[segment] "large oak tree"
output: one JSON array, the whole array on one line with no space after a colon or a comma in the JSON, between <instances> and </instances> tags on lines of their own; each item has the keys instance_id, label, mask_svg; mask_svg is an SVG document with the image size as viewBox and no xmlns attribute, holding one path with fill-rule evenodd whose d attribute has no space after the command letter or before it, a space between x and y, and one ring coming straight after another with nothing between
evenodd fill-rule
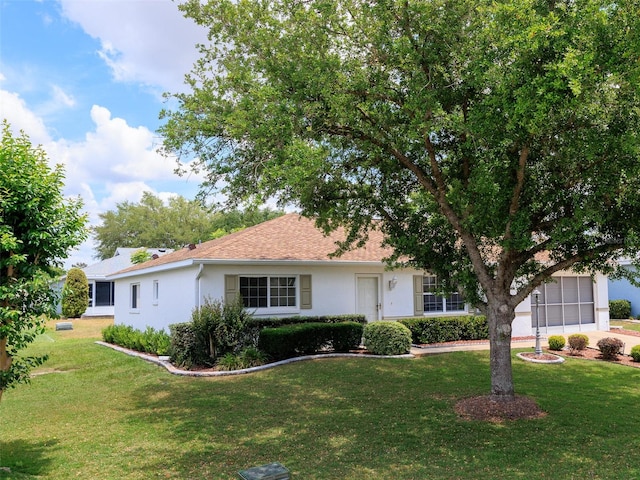
<instances>
[{"instance_id":1,"label":"large oak tree","mask_svg":"<svg viewBox=\"0 0 640 480\"><path fill-rule=\"evenodd\" d=\"M490 326L492 397L497 400L514 399L510 346L515 307L553 274L563 270L614 273L616 256L635 257L639 249L640 193L640 19L637 2L596 0L426 0L422 1L308 0L188 0L181 7L186 15L209 29L209 44L200 47L201 57L187 77L190 92L174 95L178 108L162 112L165 151L198 159L209 176L204 188L219 186L234 201L273 198L296 205L325 229L346 225L351 233L344 248L356 243L373 227L382 229L401 261L441 276L445 290L461 289L468 300L485 308Z\"/></svg>"}]
</instances>

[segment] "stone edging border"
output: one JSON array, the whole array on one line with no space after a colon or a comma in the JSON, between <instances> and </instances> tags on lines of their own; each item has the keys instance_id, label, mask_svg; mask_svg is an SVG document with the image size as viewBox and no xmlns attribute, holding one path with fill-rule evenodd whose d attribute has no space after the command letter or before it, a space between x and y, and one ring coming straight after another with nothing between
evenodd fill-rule
<instances>
[{"instance_id":1,"label":"stone edging border","mask_svg":"<svg viewBox=\"0 0 640 480\"><path fill-rule=\"evenodd\" d=\"M563 363L565 360L562 356L551 354L557 357L555 360L540 360L528 357L522 354L525 353L532 353L530 352L522 352L515 355L519 358L525 361L533 363L552 364L556 364Z\"/></svg>"},{"instance_id":2,"label":"stone edging border","mask_svg":"<svg viewBox=\"0 0 640 480\"><path fill-rule=\"evenodd\" d=\"M300 361L328 358L344 357L361 358L415 358L414 354L394 355L385 356L381 355L364 354L344 353L333 353L310 355L292 358L255 367L245 369L225 371L193 371L183 370L176 367L169 362L161 360L155 356L131 350L115 345L100 341L96 341L95 343L129 355L134 356L163 367L172 374L181 376L202 377L214 377L238 375L248 374Z\"/></svg>"}]
</instances>

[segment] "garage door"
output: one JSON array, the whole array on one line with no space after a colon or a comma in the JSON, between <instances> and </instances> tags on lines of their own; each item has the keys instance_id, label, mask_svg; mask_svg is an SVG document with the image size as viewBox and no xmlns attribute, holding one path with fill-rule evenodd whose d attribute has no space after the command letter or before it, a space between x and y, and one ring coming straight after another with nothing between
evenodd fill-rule
<instances>
[{"instance_id":1,"label":"garage door","mask_svg":"<svg viewBox=\"0 0 640 480\"><path fill-rule=\"evenodd\" d=\"M539 321L540 327L551 327L555 330L566 327L570 330L577 330L576 326L595 324L595 318L593 284L591 277L564 276L566 277L555 277L554 282L545 284L538 288L541 293L539 300ZM535 328L536 315L535 308L535 300L532 299L533 306L532 319L532 327Z\"/></svg>"}]
</instances>

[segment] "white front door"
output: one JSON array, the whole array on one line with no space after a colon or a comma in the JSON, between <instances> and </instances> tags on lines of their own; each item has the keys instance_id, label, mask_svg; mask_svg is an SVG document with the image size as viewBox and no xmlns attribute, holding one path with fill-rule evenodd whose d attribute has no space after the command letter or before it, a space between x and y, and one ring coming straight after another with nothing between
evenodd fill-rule
<instances>
[{"instance_id":1,"label":"white front door","mask_svg":"<svg viewBox=\"0 0 640 480\"><path fill-rule=\"evenodd\" d=\"M357 313L365 315L368 322L379 320L379 314L380 308L378 290L378 277L369 277L359 276L357 279Z\"/></svg>"}]
</instances>

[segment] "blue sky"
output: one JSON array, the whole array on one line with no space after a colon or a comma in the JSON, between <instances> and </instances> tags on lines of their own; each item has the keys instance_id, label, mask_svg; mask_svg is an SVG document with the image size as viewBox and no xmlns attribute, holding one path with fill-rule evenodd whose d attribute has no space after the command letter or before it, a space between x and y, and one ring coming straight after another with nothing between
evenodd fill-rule
<instances>
[{"instance_id":1,"label":"blue sky","mask_svg":"<svg viewBox=\"0 0 640 480\"><path fill-rule=\"evenodd\" d=\"M206 42L206 32L181 14L172 0L0 0L0 118L7 118L15 131L24 130L34 143L43 146L52 164L62 163L66 169L65 195L82 197L92 225L99 222L98 214L115 208L116 204L125 201L137 202L146 190L165 198L177 194L193 199L198 188L199 178L182 178L174 175L175 160L162 158L156 151L161 142L156 130L161 125L157 115L164 106L162 93L184 91L183 78L198 57L195 44ZM87 241L64 264L68 266L76 262L95 263L92 241Z\"/></svg>"}]
</instances>

